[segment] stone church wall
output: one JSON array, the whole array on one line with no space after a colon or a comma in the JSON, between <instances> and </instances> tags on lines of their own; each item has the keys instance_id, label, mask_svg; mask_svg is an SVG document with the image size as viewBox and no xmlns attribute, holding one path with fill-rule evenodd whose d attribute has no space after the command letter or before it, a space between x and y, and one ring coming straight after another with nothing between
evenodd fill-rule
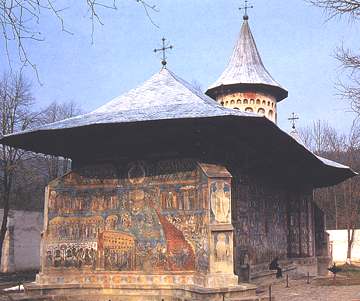
<instances>
[{"instance_id":1,"label":"stone church wall","mask_svg":"<svg viewBox=\"0 0 360 301\"><path fill-rule=\"evenodd\" d=\"M162 160L153 162L147 161L90 165L77 168L64 176L52 182L47 186L45 208L45 225L42 246L42 269L36 282L42 284L55 284L64 283L79 284L86 283L105 286L119 286L123 283L165 283L170 285L189 284L205 287L218 287L237 284L238 280L233 271L233 228L231 224L231 176L224 166L200 163L193 160Z\"/></svg>"},{"instance_id":2,"label":"stone church wall","mask_svg":"<svg viewBox=\"0 0 360 301\"><path fill-rule=\"evenodd\" d=\"M162 160L154 161L89 165L77 168L64 176L49 183L46 193L44 233L42 244L42 268L38 281L41 285L63 281L70 283L105 283L110 271L114 286L123 281L129 283L165 281L171 284L183 281L206 287L219 286L237 282L234 271L244 280L265 271L269 272L268 265L276 257L283 261L301 258L315 258L315 233L314 210L310 191L306 189L294 191L276 186L259 177L244 176L235 170L230 174L224 166L200 163L193 160ZM146 278L132 277L133 273L150 276ZM67 275L66 270L73 271ZM94 274L100 277L89 277ZM248 277L244 277L246 269Z\"/></svg>"},{"instance_id":3,"label":"stone church wall","mask_svg":"<svg viewBox=\"0 0 360 301\"><path fill-rule=\"evenodd\" d=\"M235 271L238 275L246 278L253 274L258 274L262 272L268 272L268 264L277 257L280 261L288 261L292 258L314 257L314 236L315 232L313 211L312 194L308 189L294 191L272 185L264 179L242 175L233 171L232 199L233 201L232 216L234 229Z\"/></svg>"}]
</instances>

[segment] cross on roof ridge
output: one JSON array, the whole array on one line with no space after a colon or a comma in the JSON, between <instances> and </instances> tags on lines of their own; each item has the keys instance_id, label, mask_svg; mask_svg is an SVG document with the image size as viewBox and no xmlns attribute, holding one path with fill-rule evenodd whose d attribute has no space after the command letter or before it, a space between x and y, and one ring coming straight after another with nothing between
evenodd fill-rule
<instances>
[{"instance_id":1,"label":"cross on roof ridge","mask_svg":"<svg viewBox=\"0 0 360 301\"><path fill-rule=\"evenodd\" d=\"M291 117L288 118L288 120L292 122L292 127L295 131L296 125L296 121L299 120L299 117L293 112L291 116Z\"/></svg>"},{"instance_id":2,"label":"cross on roof ridge","mask_svg":"<svg viewBox=\"0 0 360 301\"><path fill-rule=\"evenodd\" d=\"M166 54L166 50L171 49L173 49L174 46L172 45L166 45L165 41L167 40L163 37L162 40L162 47L160 48L156 48L153 50L155 53L159 51L161 51L163 52L162 61L161 61L163 68L166 68L167 63L166 58L167 60Z\"/></svg>"},{"instance_id":3,"label":"cross on roof ridge","mask_svg":"<svg viewBox=\"0 0 360 301\"><path fill-rule=\"evenodd\" d=\"M244 20L248 20L249 18L247 13L248 9L253 8L255 7L252 5L248 5L248 0L245 0L245 5L243 7L239 7L239 10L244 10L245 12L243 18Z\"/></svg>"}]
</instances>

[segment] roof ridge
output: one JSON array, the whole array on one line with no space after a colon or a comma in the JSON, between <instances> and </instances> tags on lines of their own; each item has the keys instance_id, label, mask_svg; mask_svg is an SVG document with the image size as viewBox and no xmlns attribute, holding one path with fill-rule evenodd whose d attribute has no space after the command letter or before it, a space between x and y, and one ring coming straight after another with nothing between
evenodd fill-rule
<instances>
[{"instance_id":1,"label":"roof ridge","mask_svg":"<svg viewBox=\"0 0 360 301\"><path fill-rule=\"evenodd\" d=\"M182 78L176 75L175 73L168 69L166 69L169 73L174 79L185 87L191 92L194 94L206 103L212 106L224 109L224 107L219 104L213 99L200 90L195 88L193 85Z\"/></svg>"},{"instance_id":2,"label":"roof ridge","mask_svg":"<svg viewBox=\"0 0 360 301\"><path fill-rule=\"evenodd\" d=\"M204 115L207 111L211 117L217 111L220 115L229 114L230 110L222 106L205 94L167 68L163 68L137 87L129 90L123 94L111 100L93 111L44 125L24 131L22 132L30 132L47 129L55 128L79 126L84 123L107 123L117 118L116 115L121 120L125 119L126 114L132 115L134 119L140 119L150 112L155 115L150 119L154 118L156 114L162 115L167 111L170 118L183 118L174 112L174 108L184 107L186 113L179 109L180 115L193 115L197 115L196 111L201 111ZM152 97L154 102L144 107L138 106L140 97L147 98L147 96ZM180 89L174 85L167 86L169 77L178 85L184 88ZM126 98L135 99L137 106L126 104ZM118 105L123 102L127 107L119 109ZM231 112L242 115L251 116L249 113ZM150 92L150 96L145 94ZM169 108L163 110L160 108ZM146 93L141 95L138 93ZM173 98L172 102L169 98ZM195 111L194 114L190 111Z\"/></svg>"}]
</instances>

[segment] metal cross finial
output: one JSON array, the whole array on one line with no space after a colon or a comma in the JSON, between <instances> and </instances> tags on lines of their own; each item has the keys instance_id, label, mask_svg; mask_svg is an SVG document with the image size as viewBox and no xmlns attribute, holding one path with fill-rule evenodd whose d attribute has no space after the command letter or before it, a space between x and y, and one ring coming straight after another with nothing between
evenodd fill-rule
<instances>
[{"instance_id":1,"label":"metal cross finial","mask_svg":"<svg viewBox=\"0 0 360 301\"><path fill-rule=\"evenodd\" d=\"M291 117L287 119L292 122L292 127L295 131L296 125L296 120L299 120L299 117L293 112Z\"/></svg>"},{"instance_id":2,"label":"metal cross finial","mask_svg":"<svg viewBox=\"0 0 360 301\"><path fill-rule=\"evenodd\" d=\"M166 58L167 58L166 55L166 50L171 49L173 49L173 45L166 45L165 41L167 40L163 37L162 40L162 48L154 49L154 51L155 53L159 51L162 51L163 53L162 61L161 62L163 66L163 68L166 68L167 63Z\"/></svg>"},{"instance_id":3,"label":"metal cross finial","mask_svg":"<svg viewBox=\"0 0 360 301\"><path fill-rule=\"evenodd\" d=\"M252 5L248 5L248 0L245 0L245 4L244 6L239 8L239 10L244 10L245 12L243 18L244 20L248 20L249 18L247 13L248 9L253 8L255 7Z\"/></svg>"}]
</instances>

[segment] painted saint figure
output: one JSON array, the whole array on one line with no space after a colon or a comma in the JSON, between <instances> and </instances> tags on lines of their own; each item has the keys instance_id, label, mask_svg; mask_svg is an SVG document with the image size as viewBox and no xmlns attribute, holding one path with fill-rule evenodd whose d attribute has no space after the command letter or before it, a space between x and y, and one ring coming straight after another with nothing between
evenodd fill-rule
<instances>
[{"instance_id":1,"label":"painted saint figure","mask_svg":"<svg viewBox=\"0 0 360 301\"><path fill-rule=\"evenodd\" d=\"M211 196L211 203L212 211L215 217L215 220L220 223L225 223L229 221L230 201L230 195L229 191L226 191L224 182L216 182L212 189L213 189Z\"/></svg>"},{"instance_id":2,"label":"painted saint figure","mask_svg":"<svg viewBox=\"0 0 360 301\"><path fill-rule=\"evenodd\" d=\"M217 235L217 242L215 247L216 255L216 260L219 261L226 261L228 257L230 254L229 246L226 241L226 235L223 233L221 233Z\"/></svg>"}]
</instances>

